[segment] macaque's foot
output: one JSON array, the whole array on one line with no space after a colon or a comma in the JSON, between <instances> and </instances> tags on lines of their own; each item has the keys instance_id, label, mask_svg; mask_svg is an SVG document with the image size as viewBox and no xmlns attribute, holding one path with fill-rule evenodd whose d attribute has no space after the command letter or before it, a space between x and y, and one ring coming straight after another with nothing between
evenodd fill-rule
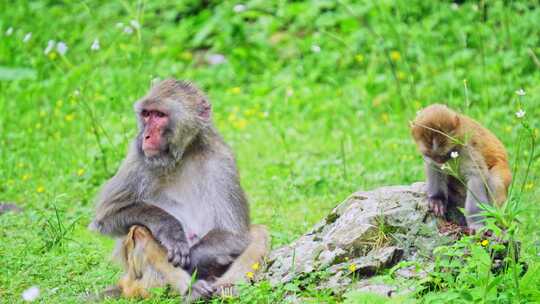
<instances>
[{"instance_id":1,"label":"macaque's foot","mask_svg":"<svg viewBox=\"0 0 540 304\"><path fill-rule=\"evenodd\" d=\"M446 205L442 200L438 199L428 199L429 210L436 216L439 217L444 217L444 216L446 213Z\"/></svg>"},{"instance_id":2,"label":"macaque's foot","mask_svg":"<svg viewBox=\"0 0 540 304\"><path fill-rule=\"evenodd\" d=\"M198 280L192 285L191 290L186 299L186 303L191 303L200 299L205 299L209 298L213 296L216 290L216 289L212 284L205 280Z\"/></svg>"}]
</instances>

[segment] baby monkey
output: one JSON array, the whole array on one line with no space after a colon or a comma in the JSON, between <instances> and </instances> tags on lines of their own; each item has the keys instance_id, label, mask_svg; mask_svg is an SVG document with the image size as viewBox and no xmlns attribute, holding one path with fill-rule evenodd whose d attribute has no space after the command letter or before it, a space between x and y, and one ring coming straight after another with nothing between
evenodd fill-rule
<instances>
[{"instance_id":1,"label":"baby monkey","mask_svg":"<svg viewBox=\"0 0 540 304\"><path fill-rule=\"evenodd\" d=\"M446 217L449 206L464 207L467 225L470 231L476 231L484 226L479 203L489 204L494 203L499 206L506 202L508 188L511 182L512 177L505 148L495 135L474 120L450 109L444 105L436 104L429 106L418 112L416 119L411 123L411 133L424 160L427 183L427 193L430 210L437 216ZM450 159L457 169L449 174L448 169L453 167L447 164Z\"/></svg>"},{"instance_id":2,"label":"baby monkey","mask_svg":"<svg viewBox=\"0 0 540 304\"><path fill-rule=\"evenodd\" d=\"M200 299L201 295L190 292L191 275L182 268L175 267L169 262L165 248L157 242L148 229L142 226L134 225L130 229L128 234L124 240L118 255L124 265L125 273L119 281L118 286L122 296L129 298L148 298L150 294L148 289L154 287L162 287L168 284L176 293L186 296L186 301L190 302ZM243 280L248 272L253 271L252 266L262 262L262 258L268 253L270 244L267 229L261 225L252 225L250 229L250 237L252 241L245 250L223 275L218 278L209 287L212 294L229 296L234 294L234 284Z\"/></svg>"}]
</instances>

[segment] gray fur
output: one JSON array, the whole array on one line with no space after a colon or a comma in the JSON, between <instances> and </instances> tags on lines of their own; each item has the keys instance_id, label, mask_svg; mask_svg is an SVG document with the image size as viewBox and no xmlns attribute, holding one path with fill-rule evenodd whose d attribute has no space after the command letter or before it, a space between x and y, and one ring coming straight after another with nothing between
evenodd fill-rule
<instances>
[{"instance_id":1,"label":"gray fur","mask_svg":"<svg viewBox=\"0 0 540 304\"><path fill-rule=\"evenodd\" d=\"M151 158L145 157L141 149L141 135L137 136L117 173L103 187L97 201L96 217L90 227L104 234L119 236L125 235L133 224L146 226L156 238L167 249L171 263L194 270L198 268L189 261L197 261L202 265L213 264L207 260L201 261L202 257L210 257L218 262L223 261L230 263L238 252L242 252L247 244L249 225L249 212L246 197L240 185L238 173L233 153L215 129L209 116L205 116L209 108L208 98L191 84L170 79L158 84L134 106L136 114L146 107L158 107L167 111L169 115L170 123L164 135L168 142L166 150ZM240 241L220 244L211 239L214 231L234 237ZM140 134L144 129L144 124L139 120ZM194 251L190 249L195 245L200 249Z\"/></svg>"}]
</instances>

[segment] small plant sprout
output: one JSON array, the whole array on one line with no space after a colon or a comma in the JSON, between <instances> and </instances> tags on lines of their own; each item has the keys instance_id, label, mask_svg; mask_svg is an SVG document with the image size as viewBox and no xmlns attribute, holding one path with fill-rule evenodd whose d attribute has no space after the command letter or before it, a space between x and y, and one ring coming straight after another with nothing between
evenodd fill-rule
<instances>
[{"instance_id":1,"label":"small plant sprout","mask_svg":"<svg viewBox=\"0 0 540 304\"><path fill-rule=\"evenodd\" d=\"M525 96L526 94L526 92L521 88L518 90L514 92L519 96Z\"/></svg>"},{"instance_id":2,"label":"small plant sprout","mask_svg":"<svg viewBox=\"0 0 540 304\"><path fill-rule=\"evenodd\" d=\"M311 51L315 53L320 53L321 51L321 47L318 45L312 45L311 47Z\"/></svg>"},{"instance_id":3,"label":"small plant sprout","mask_svg":"<svg viewBox=\"0 0 540 304\"><path fill-rule=\"evenodd\" d=\"M40 293L40 289L36 286L33 286L23 291L22 295L21 295L24 301L26 302L30 302L34 301L39 297Z\"/></svg>"},{"instance_id":4,"label":"small plant sprout","mask_svg":"<svg viewBox=\"0 0 540 304\"><path fill-rule=\"evenodd\" d=\"M28 33L24 36L23 41L25 43L29 42L30 38L31 40L32 34L30 31L29 33Z\"/></svg>"},{"instance_id":5,"label":"small plant sprout","mask_svg":"<svg viewBox=\"0 0 540 304\"><path fill-rule=\"evenodd\" d=\"M57 43L53 40L49 40L45 49L44 50L44 54L47 55L53 50L56 44Z\"/></svg>"},{"instance_id":6,"label":"small plant sprout","mask_svg":"<svg viewBox=\"0 0 540 304\"><path fill-rule=\"evenodd\" d=\"M459 157L459 153L457 151L453 151L450 153L450 157L453 159L455 159Z\"/></svg>"},{"instance_id":7,"label":"small plant sprout","mask_svg":"<svg viewBox=\"0 0 540 304\"><path fill-rule=\"evenodd\" d=\"M246 10L246 6L243 4L237 4L233 7L233 11L236 13L241 13L245 11Z\"/></svg>"},{"instance_id":8,"label":"small plant sprout","mask_svg":"<svg viewBox=\"0 0 540 304\"><path fill-rule=\"evenodd\" d=\"M90 48L93 51L98 51L100 48L100 43L98 38L95 38Z\"/></svg>"},{"instance_id":9,"label":"small plant sprout","mask_svg":"<svg viewBox=\"0 0 540 304\"><path fill-rule=\"evenodd\" d=\"M58 42L56 45L56 49L58 53L62 56L63 56L67 53L68 49L68 47L66 43L62 42Z\"/></svg>"},{"instance_id":10,"label":"small plant sprout","mask_svg":"<svg viewBox=\"0 0 540 304\"><path fill-rule=\"evenodd\" d=\"M7 36L11 36L14 30L13 27L10 27L6 30L5 35Z\"/></svg>"},{"instance_id":11,"label":"small plant sprout","mask_svg":"<svg viewBox=\"0 0 540 304\"><path fill-rule=\"evenodd\" d=\"M526 113L523 109L519 109L515 114L518 119L520 119L524 117Z\"/></svg>"}]
</instances>

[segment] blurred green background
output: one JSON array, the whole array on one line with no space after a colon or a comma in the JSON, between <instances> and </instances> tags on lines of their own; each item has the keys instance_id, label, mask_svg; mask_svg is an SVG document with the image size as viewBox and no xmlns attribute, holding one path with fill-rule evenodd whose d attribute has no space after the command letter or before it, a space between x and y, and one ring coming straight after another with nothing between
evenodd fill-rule
<instances>
[{"instance_id":1,"label":"blurred green background","mask_svg":"<svg viewBox=\"0 0 540 304\"><path fill-rule=\"evenodd\" d=\"M77 303L85 292L96 292L115 282L121 270L108 260L114 242L85 230L93 214L93 198L102 183L114 173L137 129L131 104L147 91L154 80L169 77L191 80L207 92L213 104L216 125L237 154L243 185L250 198L253 221L271 227L274 248L289 242L306 231L353 191L394 184L408 184L423 179L422 162L410 137L407 124L421 107L437 102L447 104L481 121L507 145L515 169L516 184L526 189L520 201L526 209L519 228L525 257L533 269L538 264L540 247L538 215L538 160L534 158L529 180L523 181L526 165L531 156L530 141L520 123L527 122L537 137L539 133L540 59L540 10L538 1L268 1L102 1L37 1L0 1L0 201L14 202L25 208L21 214L8 213L0 216L0 302L13 303L22 301L21 293L32 285L40 286L42 303ZM285 294L263 285L249 288L239 302L276 302ZM293 291L319 302L342 301L337 297L309 289ZM178 299L159 292L154 301L173 303ZM521 120L514 114L521 108L527 113ZM515 93L523 88L524 97Z\"/></svg>"}]
</instances>

